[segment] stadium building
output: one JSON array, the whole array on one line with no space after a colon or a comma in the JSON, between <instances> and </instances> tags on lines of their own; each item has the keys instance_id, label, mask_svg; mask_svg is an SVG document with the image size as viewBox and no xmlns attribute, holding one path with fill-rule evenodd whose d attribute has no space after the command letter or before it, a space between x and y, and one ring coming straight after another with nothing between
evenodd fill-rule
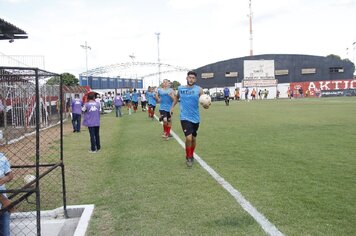
<instances>
[{"instance_id":1,"label":"stadium building","mask_svg":"<svg viewBox=\"0 0 356 236\"><path fill-rule=\"evenodd\" d=\"M355 66L350 60L342 60L336 56L332 56L323 57L319 56L288 54L267 54L261 55L249 56L222 61L207 65L196 69L197 75L197 84L205 89L209 89L211 93L219 93L225 87L229 87L232 95L236 88L240 89L241 98L246 88L259 90L268 90L269 94L268 98L275 98L278 90L281 97L287 97L288 91L293 90L295 97L300 96L299 91L300 87L304 92L303 96L337 96L356 95L356 80L353 74L355 70Z\"/></svg>"}]
</instances>

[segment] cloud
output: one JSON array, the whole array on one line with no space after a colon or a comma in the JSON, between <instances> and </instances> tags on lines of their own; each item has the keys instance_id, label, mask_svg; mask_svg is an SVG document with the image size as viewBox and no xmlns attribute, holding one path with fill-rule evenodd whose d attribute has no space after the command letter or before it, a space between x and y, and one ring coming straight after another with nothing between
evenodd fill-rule
<instances>
[{"instance_id":1,"label":"cloud","mask_svg":"<svg viewBox=\"0 0 356 236\"><path fill-rule=\"evenodd\" d=\"M13 4L15 4L27 2L30 0L0 0L0 2L8 3Z\"/></svg>"},{"instance_id":2,"label":"cloud","mask_svg":"<svg viewBox=\"0 0 356 236\"><path fill-rule=\"evenodd\" d=\"M167 3L167 5L173 8L178 9L183 9L181 10L188 9L193 9L201 7L208 6L212 4L216 4L217 1L215 0L193 0L195 1L189 0L169 0Z\"/></svg>"}]
</instances>

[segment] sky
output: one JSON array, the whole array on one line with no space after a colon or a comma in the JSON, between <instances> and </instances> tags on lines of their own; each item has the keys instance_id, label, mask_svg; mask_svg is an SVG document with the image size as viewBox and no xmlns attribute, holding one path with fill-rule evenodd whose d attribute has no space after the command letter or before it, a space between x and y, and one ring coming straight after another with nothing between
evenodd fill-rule
<instances>
[{"instance_id":1,"label":"sky","mask_svg":"<svg viewBox=\"0 0 356 236\"><path fill-rule=\"evenodd\" d=\"M87 51L88 66L89 70L119 63L132 62L130 55L135 55L134 62L158 62L158 48L161 63L192 69L220 61L247 56L250 52L249 0L99 0L0 0L0 17L27 32L28 39L17 40L13 43L4 40L0 41L0 57L15 55L38 55L44 59L45 70L57 73L69 72L79 77L79 74L86 71L86 52L80 45L88 44L92 49ZM335 54L353 61L355 56L356 38L356 0L251 0L253 20L253 54L302 54L324 56ZM161 75L165 78L184 82L186 76L182 73ZM133 74L143 68L135 67L129 73ZM156 32L160 33L158 45Z\"/></svg>"}]
</instances>

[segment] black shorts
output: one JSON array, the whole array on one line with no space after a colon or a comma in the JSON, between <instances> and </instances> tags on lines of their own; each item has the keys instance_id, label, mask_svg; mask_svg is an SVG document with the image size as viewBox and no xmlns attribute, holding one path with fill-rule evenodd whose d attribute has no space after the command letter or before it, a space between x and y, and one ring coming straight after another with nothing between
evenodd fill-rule
<instances>
[{"instance_id":1,"label":"black shorts","mask_svg":"<svg viewBox=\"0 0 356 236\"><path fill-rule=\"evenodd\" d=\"M170 112L165 111L163 110L159 110L160 116L159 121L163 121L164 118L167 118L167 121L170 122L171 120L171 116Z\"/></svg>"},{"instance_id":2,"label":"black shorts","mask_svg":"<svg viewBox=\"0 0 356 236\"><path fill-rule=\"evenodd\" d=\"M157 106L150 104L149 103L149 107L153 110L155 110L155 107Z\"/></svg>"},{"instance_id":3,"label":"black shorts","mask_svg":"<svg viewBox=\"0 0 356 236\"><path fill-rule=\"evenodd\" d=\"M189 121L185 120L181 120L181 124L183 131L185 135L186 136L193 135L191 136L195 137L197 136L197 132L199 127L199 123L193 123Z\"/></svg>"},{"instance_id":4,"label":"black shorts","mask_svg":"<svg viewBox=\"0 0 356 236\"><path fill-rule=\"evenodd\" d=\"M133 106L137 107L138 106L138 102L132 102Z\"/></svg>"}]
</instances>

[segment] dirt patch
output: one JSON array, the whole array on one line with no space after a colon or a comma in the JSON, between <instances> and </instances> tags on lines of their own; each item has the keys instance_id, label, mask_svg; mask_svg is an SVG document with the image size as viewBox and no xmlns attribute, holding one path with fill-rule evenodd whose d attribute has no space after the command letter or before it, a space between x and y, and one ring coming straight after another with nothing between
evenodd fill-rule
<instances>
[{"instance_id":1,"label":"dirt patch","mask_svg":"<svg viewBox=\"0 0 356 236\"><path fill-rule=\"evenodd\" d=\"M11 144L1 145L0 148L0 152L4 153L10 162L12 166L21 165L32 165L35 163L36 149L36 136L35 132L30 134L23 134L21 139ZM40 141L39 146L40 156L46 156L55 154L60 151L60 126L59 124L49 128L40 130ZM71 123L67 121L63 123L63 135L68 134L72 132L72 127ZM41 164L43 162L40 160Z\"/></svg>"}]
</instances>

